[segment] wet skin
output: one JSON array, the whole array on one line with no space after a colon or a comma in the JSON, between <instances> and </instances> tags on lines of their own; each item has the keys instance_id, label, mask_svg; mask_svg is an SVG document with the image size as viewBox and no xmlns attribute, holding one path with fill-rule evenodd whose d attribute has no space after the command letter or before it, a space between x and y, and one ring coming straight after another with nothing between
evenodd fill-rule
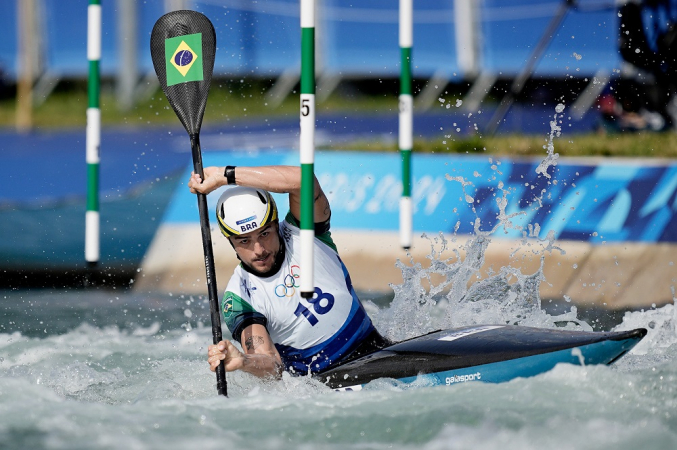
<instances>
[{"instance_id":1,"label":"wet skin","mask_svg":"<svg viewBox=\"0 0 677 450\"><path fill-rule=\"evenodd\" d=\"M229 238L235 250L241 261L251 268L260 273L265 273L271 270L275 262L275 258L280 249L280 240L278 232L278 223L271 223L264 227L242 235L232 236Z\"/></svg>"}]
</instances>

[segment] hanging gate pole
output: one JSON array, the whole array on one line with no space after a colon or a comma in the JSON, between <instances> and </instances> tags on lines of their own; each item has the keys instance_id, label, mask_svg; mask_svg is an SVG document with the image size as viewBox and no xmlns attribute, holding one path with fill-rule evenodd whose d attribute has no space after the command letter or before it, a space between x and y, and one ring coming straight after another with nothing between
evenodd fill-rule
<instances>
[{"instance_id":1,"label":"hanging gate pole","mask_svg":"<svg viewBox=\"0 0 677 450\"><path fill-rule=\"evenodd\" d=\"M399 101L399 146L402 164L402 196L400 200L400 244L404 249L408 249L412 246L413 224L413 210L411 198L411 153L413 146L413 105L411 59L413 40L413 0L399 0L399 40L401 60L400 90Z\"/></svg>"},{"instance_id":2,"label":"hanging gate pole","mask_svg":"<svg viewBox=\"0 0 677 450\"><path fill-rule=\"evenodd\" d=\"M301 249L301 265L303 272L300 289L302 298L312 298L314 291L314 253L314 155L315 145L314 141L315 125L315 7L314 0L301 0L300 5L302 46L301 71L300 113L300 154L301 176L301 210L300 227Z\"/></svg>"},{"instance_id":3,"label":"hanging gate pole","mask_svg":"<svg viewBox=\"0 0 677 450\"><path fill-rule=\"evenodd\" d=\"M101 121L101 115L99 103L100 95L100 74L101 40L101 7L100 0L90 0L88 8L88 20L87 53L89 64L88 91L88 100L86 132L87 191L85 241L85 258L89 269L96 268L100 258L100 228L99 205L99 176Z\"/></svg>"}]
</instances>

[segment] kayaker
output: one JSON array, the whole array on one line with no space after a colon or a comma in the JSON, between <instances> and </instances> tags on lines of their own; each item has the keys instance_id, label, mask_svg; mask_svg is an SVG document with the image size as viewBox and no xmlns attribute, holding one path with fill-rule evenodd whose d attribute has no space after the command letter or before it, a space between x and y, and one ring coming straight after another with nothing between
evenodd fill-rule
<instances>
[{"instance_id":1,"label":"kayaker","mask_svg":"<svg viewBox=\"0 0 677 450\"><path fill-rule=\"evenodd\" d=\"M220 305L224 320L234 339L240 343L244 353L227 339L208 347L208 359L212 372L223 360L226 371L242 370L260 377L279 377L284 369L293 374L319 373L341 363L386 346L388 342L376 330L356 294L346 268L340 258L330 233L330 204L316 178L314 186L314 223L315 293L311 299L301 298L299 286L304 273L300 263L300 168L291 166L239 167L205 167L205 180L193 172L188 185L191 192L207 194L223 186L229 185L218 200L215 216L220 229L234 249L240 262L229 281ZM270 192L289 194L289 210L283 220L279 220L277 208Z\"/></svg>"}]
</instances>

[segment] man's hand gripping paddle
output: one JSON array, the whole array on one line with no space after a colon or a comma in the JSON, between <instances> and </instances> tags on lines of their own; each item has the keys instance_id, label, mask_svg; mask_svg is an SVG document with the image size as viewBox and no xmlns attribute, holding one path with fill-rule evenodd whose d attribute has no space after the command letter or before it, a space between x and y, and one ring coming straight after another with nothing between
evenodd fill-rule
<instances>
[{"instance_id":1,"label":"man's hand gripping paddle","mask_svg":"<svg viewBox=\"0 0 677 450\"><path fill-rule=\"evenodd\" d=\"M207 17L195 11L182 10L168 13L160 18L153 27L150 44L151 57L161 86L170 104L189 135L191 144L194 171L204 179L199 135L210 87L215 57L216 39L214 27ZM213 339L214 345L222 340L222 335L218 303L212 244L210 230L206 194L197 194L210 307ZM216 371L218 394L227 395L227 387L224 364L220 364Z\"/></svg>"}]
</instances>

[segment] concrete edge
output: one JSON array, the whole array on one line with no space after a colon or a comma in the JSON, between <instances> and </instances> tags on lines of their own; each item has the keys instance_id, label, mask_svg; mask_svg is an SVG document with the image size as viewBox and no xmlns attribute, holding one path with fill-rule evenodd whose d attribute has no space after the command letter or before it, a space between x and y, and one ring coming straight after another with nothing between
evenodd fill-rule
<instances>
[{"instance_id":1,"label":"concrete edge","mask_svg":"<svg viewBox=\"0 0 677 450\"><path fill-rule=\"evenodd\" d=\"M597 245L576 241L557 241L551 249L546 243L533 239L525 241L505 240L491 237L481 267L474 280L485 278L507 266L518 269L524 274L534 274L543 262L544 281L540 287L541 299L561 299L566 296L575 304L616 309L658 306L674 301L672 290L677 282L677 273L674 266L677 245L633 243ZM391 284L402 284L402 271L395 265L399 259L407 265L418 264L429 268L431 251L435 251L435 260L447 260L452 264L460 258L466 259L466 245L471 237L444 235L448 247L443 251L441 235L416 238L409 254L399 247L397 232L381 232L339 230L331 232L342 259L350 271L353 284L357 290L385 294L392 292ZM200 228L193 224L179 225L164 225L158 231L146 254L134 284L135 291L167 292L199 295L207 292ZM230 245L218 232L212 232L218 288L222 290L238 262ZM436 284L443 280L442 275L433 275L430 280Z\"/></svg>"}]
</instances>

